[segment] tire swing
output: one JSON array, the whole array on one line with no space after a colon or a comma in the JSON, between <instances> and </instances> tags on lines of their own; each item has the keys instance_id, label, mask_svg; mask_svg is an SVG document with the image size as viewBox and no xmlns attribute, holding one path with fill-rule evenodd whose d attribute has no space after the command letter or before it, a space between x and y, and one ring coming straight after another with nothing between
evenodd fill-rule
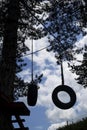
<instances>
[{"instance_id":1,"label":"tire swing","mask_svg":"<svg viewBox=\"0 0 87 130\"><path fill-rule=\"evenodd\" d=\"M70 108L75 104L76 100L76 95L73 89L70 87L66 85L64 85L64 80L63 69L63 65L61 60L61 73L62 85L57 86L53 91L52 96L53 103L56 104L54 105L61 109L69 109ZM68 93L68 94L70 97L70 101L66 103L63 102L59 99L58 94L60 92L64 92Z\"/></svg>"},{"instance_id":2,"label":"tire swing","mask_svg":"<svg viewBox=\"0 0 87 130\"><path fill-rule=\"evenodd\" d=\"M37 102L38 92L38 88L35 82L33 81L29 84L28 89L27 102L29 106L35 106Z\"/></svg>"},{"instance_id":3,"label":"tire swing","mask_svg":"<svg viewBox=\"0 0 87 130\"><path fill-rule=\"evenodd\" d=\"M32 53L31 54L32 58L31 71L31 81L28 87L27 100L28 105L31 106L35 106L37 102L38 92L38 88L37 84L33 79L33 38L32 41Z\"/></svg>"}]
</instances>

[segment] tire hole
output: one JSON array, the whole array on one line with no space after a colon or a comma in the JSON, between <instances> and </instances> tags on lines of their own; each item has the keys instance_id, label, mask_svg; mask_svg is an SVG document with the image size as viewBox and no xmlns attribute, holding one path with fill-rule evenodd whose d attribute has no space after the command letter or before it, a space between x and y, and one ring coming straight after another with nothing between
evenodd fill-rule
<instances>
[{"instance_id":1,"label":"tire hole","mask_svg":"<svg viewBox=\"0 0 87 130\"><path fill-rule=\"evenodd\" d=\"M60 101L64 103L69 103L70 101L70 97L68 93L64 91L62 91L57 94L57 95Z\"/></svg>"}]
</instances>

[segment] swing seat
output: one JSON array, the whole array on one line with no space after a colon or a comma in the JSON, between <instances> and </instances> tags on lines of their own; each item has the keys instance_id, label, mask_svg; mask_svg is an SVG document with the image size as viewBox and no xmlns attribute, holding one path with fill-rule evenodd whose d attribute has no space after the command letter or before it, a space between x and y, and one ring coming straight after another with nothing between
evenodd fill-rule
<instances>
[{"instance_id":1,"label":"swing seat","mask_svg":"<svg viewBox=\"0 0 87 130\"><path fill-rule=\"evenodd\" d=\"M61 86L57 86L54 90L52 94L52 98L53 102L55 105L56 106L61 109L68 109L72 107L75 103L76 101L76 95L73 89L70 87L66 85L59 85ZM60 101L58 97L58 93L60 92L63 91L69 94L70 98L70 101L68 103L64 103Z\"/></svg>"},{"instance_id":2,"label":"swing seat","mask_svg":"<svg viewBox=\"0 0 87 130\"><path fill-rule=\"evenodd\" d=\"M37 102L38 92L38 86L34 83L33 82L29 84L28 89L27 102L29 106L35 106Z\"/></svg>"}]
</instances>

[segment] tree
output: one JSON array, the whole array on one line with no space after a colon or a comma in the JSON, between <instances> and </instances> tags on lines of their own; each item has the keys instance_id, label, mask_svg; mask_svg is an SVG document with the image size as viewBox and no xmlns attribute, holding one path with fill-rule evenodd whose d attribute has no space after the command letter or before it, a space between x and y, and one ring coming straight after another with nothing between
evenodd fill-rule
<instances>
[{"instance_id":1,"label":"tree","mask_svg":"<svg viewBox=\"0 0 87 130\"><path fill-rule=\"evenodd\" d=\"M81 23L83 27L87 27L87 1L85 0L83 0L83 3L81 7L80 6L81 12L81 17L82 15Z\"/></svg>"},{"instance_id":2,"label":"tree","mask_svg":"<svg viewBox=\"0 0 87 130\"><path fill-rule=\"evenodd\" d=\"M69 66L71 67L71 71L72 71L74 74L75 72L78 77L76 79L77 83L81 84L85 89L87 86L87 46L85 46L83 56L83 60L79 62L81 63L78 65L72 64L74 65Z\"/></svg>"},{"instance_id":3,"label":"tree","mask_svg":"<svg viewBox=\"0 0 87 130\"><path fill-rule=\"evenodd\" d=\"M39 24L35 17L34 18L33 15L36 15L37 18L40 19L39 16L39 14L42 14L43 16L43 9L41 9L40 4L40 0L39 2L33 1L29 1L25 2L24 0L20 1L19 2L19 14L20 12L18 19L18 23L17 27L18 25L17 34L17 44L16 55L16 59L17 63L20 62L19 64L16 64L16 73L17 73L21 71L22 71L22 67L26 65L26 63L23 63L23 59L21 57L23 56L23 52L25 55L26 51L30 51L29 50L25 44L25 40L29 37L32 38L33 36L33 39L37 39L42 37L46 35L46 34L42 27L39 27ZM6 16L8 12L7 13L8 5L6 1L5 2L4 0L3 5L1 8L1 18L0 16L2 23L0 27L1 31L0 35L3 40L4 37L4 31L5 21L7 16ZM17 82L17 77L15 78L16 80ZM36 5L37 3L37 7L36 9ZM32 16L33 18L33 22L32 20ZM10 58L8 55L8 59ZM9 2L9 0L8 0L8 4ZM8 38L11 39L11 38L12 37ZM2 39L1 41L3 42ZM37 26L37 30L36 28ZM11 8L12 10L12 7ZM41 19L42 21L42 18ZM17 83L16 84L17 86Z\"/></svg>"},{"instance_id":4,"label":"tree","mask_svg":"<svg viewBox=\"0 0 87 130\"><path fill-rule=\"evenodd\" d=\"M87 71L87 59L86 61L87 55L87 47L85 44L85 46L79 49L77 48L75 51L76 54L82 54L83 56L83 60L79 62L81 63L78 65L72 64L74 65L70 64L69 67L71 67L72 74L73 73L77 73L75 74L79 77L76 78L77 83L81 84L85 89L87 86L87 75L86 77ZM83 3L80 7L81 13L81 17L80 22L82 27L86 28L87 26L87 14L86 16L87 12L87 1L85 0L83 0Z\"/></svg>"},{"instance_id":5,"label":"tree","mask_svg":"<svg viewBox=\"0 0 87 130\"><path fill-rule=\"evenodd\" d=\"M3 43L2 56L0 64L0 93L2 93L2 92L6 95L12 100L13 96L12 93L13 95L13 84L15 75L16 63L16 56L17 40L17 36L18 22L18 18L20 14L19 13L19 1L15 0L10 0L6 2L8 3L7 4L8 8L6 12L7 12L7 16L5 20L4 26L3 39ZM1 122L0 123L0 129L4 130L5 129L12 129L11 123L10 120L11 117L7 114L4 112L0 111ZM13 12L12 10L13 8Z\"/></svg>"},{"instance_id":6,"label":"tree","mask_svg":"<svg viewBox=\"0 0 87 130\"><path fill-rule=\"evenodd\" d=\"M74 47L74 44L77 40L77 35L81 34L82 32L82 35L86 35L85 34L83 31L81 25L80 27L81 18L82 20L81 10L82 2L78 0L79 1L75 1L71 0L72 1L57 1L59 2L50 1L49 16L47 19L46 24L46 25L48 29L54 37L53 37L49 35L50 48L48 48L48 51L51 51L52 50L55 54L58 61L61 57L64 60L73 60L73 52L72 48Z\"/></svg>"},{"instance_id":7,"label":"tree","mask_svg":"<svg viewBox=\"0 0 87 130\"><path fill-rule=\"evenodd\" d=\"M36 9L33 13L35 16L37 13L37 17L39 17L38 14L42 13L42 10L37 9L35 7L37 3L38 8L40 4L40 2L31 1L17 0L8 0L4 1L0 1L2 6L0 8L1 12L0 19L1 20L0 27L0 42L2 42L1 52L0 67L0 93L3 93L8 96L10 101L13 101L14 90L15 86L15 81L17 78L15 73L22 70L21 65L19 67L15 60L19 60L20 62L24 61L21 59L22 53L24 53L28 50L24 43L26 38L34 36L32 37L35 39L40 38L45 35L44 31L41 33L39 32L43 30L42 28L37 28L37 29L33 26L39 26L35 18L32 26L32 10L27 10L26 6L24 5L29 6L30 9L32 9L32 5L34 9ZM3 111L4 112L0 111L0 129L3 130L12 130L12 126L10 121L11 119L11 117ZM18 82L20 80L19 78Z\"/></svg>"}]
</instances>

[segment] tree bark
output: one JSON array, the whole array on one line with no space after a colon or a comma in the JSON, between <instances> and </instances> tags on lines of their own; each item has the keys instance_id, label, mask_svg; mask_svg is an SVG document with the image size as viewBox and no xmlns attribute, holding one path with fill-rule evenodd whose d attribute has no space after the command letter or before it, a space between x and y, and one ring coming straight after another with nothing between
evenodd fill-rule
<instances>
[{"instance_id":1,"label":"tree bark","mask_svg":"<svg viewBox=\"0 0 87 130\"><path fill-rule=\"evenodd\" d=\"M9 9L7 9L5 21L4 34L3 46L2 53L2 58L0 64L0 92L2 92L7 96L8 96L11 101L13 100L14 81L16 68L16 58L17 42L17 35L18 23L19 13L20 15L19 6L19 0L8 0L7 7ZM12 130L11 121L11 115L8 115L7 113L0 111L0 130Z\"/></svg>"}]
</instances>

